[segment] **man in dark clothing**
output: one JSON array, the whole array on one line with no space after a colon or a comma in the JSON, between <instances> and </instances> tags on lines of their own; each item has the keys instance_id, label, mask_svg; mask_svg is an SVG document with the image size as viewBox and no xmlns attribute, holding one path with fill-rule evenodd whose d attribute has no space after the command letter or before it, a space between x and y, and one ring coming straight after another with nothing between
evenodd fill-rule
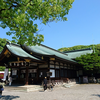
<instances>
[{"instance_id":1,"label":"man in dark clothing","mask_svg":"<svg viewBox=\"0 0 100 100\"><path fill-rule=\"evenodd\" d=\"M44 92L47 88L47 78L45 76L44 83Z\"/></svg>"}]
</instances>

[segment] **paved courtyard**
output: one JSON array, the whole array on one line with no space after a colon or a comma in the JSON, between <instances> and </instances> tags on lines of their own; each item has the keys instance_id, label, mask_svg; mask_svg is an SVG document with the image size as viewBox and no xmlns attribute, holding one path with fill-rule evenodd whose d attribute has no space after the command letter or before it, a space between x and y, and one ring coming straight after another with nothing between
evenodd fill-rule
<instances>
[{"instance_id":1,"label":"paved courtyard","mask_svg":"<svg viewBox=\"0 0 100 100\"><path fill-rule=\"evenodd\" d=\"M49 91L49 90L44 92L41 90L42 91L28 92L20 92L13 90L9 90L5 88L5 90L4 90L2 98L0 98L0 100L100 100L100 84L84 84L80 85L77 85L70 88L58 87L54 88L54 90L53 91Z\"/></svg>"}]
</instances>

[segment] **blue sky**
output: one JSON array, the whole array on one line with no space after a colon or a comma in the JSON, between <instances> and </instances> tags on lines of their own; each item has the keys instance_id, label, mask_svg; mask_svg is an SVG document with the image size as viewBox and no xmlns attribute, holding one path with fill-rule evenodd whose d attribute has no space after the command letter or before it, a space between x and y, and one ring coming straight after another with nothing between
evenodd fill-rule
<instances>
[{"instance_id":1,"label":"blue sky","mask_svg":"<svg viewBox=\"0 0 100 100\"><path fill-rule=\"evenodd\" d=\"M67 15L68 21L60 21L56 23L57 22L52 22L47 24L47 25L40 24L40 21L37 21L38 27L40 31L39 33L44 35L44 42L41 43L52 48L57 49L64 47L70 47L78 45L89 45L94 43L95 44L100 44L100 0L75 0L75 1L72 6L73 6L71 10L70 8L69 14ZM6 33L9 29L8 28L4 29L0 28L0 38L6 38L10 40L11 40L11 36L7 36Z\"/></svg>"}]
</instances>

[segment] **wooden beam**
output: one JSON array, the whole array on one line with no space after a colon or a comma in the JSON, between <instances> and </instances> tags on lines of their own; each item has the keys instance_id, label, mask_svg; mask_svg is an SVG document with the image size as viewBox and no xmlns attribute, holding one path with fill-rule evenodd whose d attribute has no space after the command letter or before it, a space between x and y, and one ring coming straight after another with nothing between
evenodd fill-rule
<instances>
[{"instance_id":1,"label":"wooden beam","mask_svg":"<svg viewBox=\"0 0 100 100\"><path fill-rule=\"evenodd\" d=\"M55 60L55 58L51 58L50 56L50 60Z\"/></svg>"},{"instance_id":2,"label":"wooden beam","mask_svg":"<svg viewBox=\"0 0 100 100\"><path fill-rule=\"evenodd\" d=\"M29 59L25 59L26 62L30 62L32 60Z\"/></svg>"},{"instance_id":3,"label":"wooden beam","mask_svg":"<svg viewBox=\"0 0 100 100\"><path fill-rule=\"evenodd\" d=\"M25 85L28 85L28 72L29 68L27 66L26 69L26 80Z\"/></svg>"}]
</instances>

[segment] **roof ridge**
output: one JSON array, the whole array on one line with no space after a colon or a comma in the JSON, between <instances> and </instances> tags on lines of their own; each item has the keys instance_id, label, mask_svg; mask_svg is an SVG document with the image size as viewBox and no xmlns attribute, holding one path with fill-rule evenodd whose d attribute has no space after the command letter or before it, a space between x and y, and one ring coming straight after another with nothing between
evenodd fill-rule
<instances>
[{"instance_id":1,"label":"roof ridge","mask_svg":"<svg viewBox=\"0 0 100 100\"><path fill-rule=\"evenodd\" d=\"M68 55L64 53L52 48L42 44L40 45L50 49L60 53L65 55L68 56Z\"/></svg>"},{"instance_id":2,"label":"roof ridge","mask_svg":"<svg viewBox=\"0 0 100 100\"><path fill-rule=\"evenodd\" d=\"M75 52L88 50L92 50L92 48L84 48L86 49L81 49L68 51L64 51L63 53Z\"/></svg>"},{"instance_id":3,"label":"roof ridge","mask_svg":"<svg viewBox=\"0 0 100 100\"><path fill-rule=\"evenodd\" d=\"M7 41L6 45L9 44L21 47L21 45L19 44L12 43L8 41Z\"/></svg>"}]
</instances>

